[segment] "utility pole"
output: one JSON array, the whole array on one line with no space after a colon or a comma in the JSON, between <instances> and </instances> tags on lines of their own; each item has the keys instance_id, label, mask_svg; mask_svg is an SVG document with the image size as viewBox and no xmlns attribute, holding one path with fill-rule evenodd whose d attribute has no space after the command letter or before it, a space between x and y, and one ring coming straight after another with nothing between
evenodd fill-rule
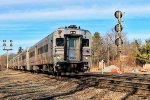
<instances>
[{"instance_id":1,"label":"utility pole","mask_svg":"<svg viewBox=\"0 0 150 100\"><path fill-rule=\"evenodd\" d=\"M10 45L9 49L6 45L6 40L3 40L3 50L6 50L7 52L7 71L8 69L8 56L9 58L8 53L9 50L13 50L12 47L13 47L12 42L14 41L10 40Z\"/></svg>"},{"instance_id":2,"label":"utility pole","mask_svg":"<svg viewBox=\"0 0 150 100\"><path fill-rule=\"evenodd\" d=\"M108 42L107 47L107 66L109 66L110 62L110 44Z\"/></svg>"},{"instance_id":3,"label":"utility pole","mask_svg":"<svg viewBox=\"0 0 150 100\"><path fill-rule=\"evenodd\" d=\"M122 44L123 46L122 34L123 26L122 28L121 22L123 22L121 19L123 15L121 11L117 10L119 11L116 11L114 15L116 15L114 16L118 19L118 23L115 27L115 31L117 32L117 36L115 42L115 44L117 45L118 53L119 51L120 63L120 71L122 67L121 57L122 55Z\"/></svg>"},{"instance_id":4,"label":"utility pole","mask_svg":"<svg viewBox=\"0 0 150 100\"><path fill-rule=\"evenodd\" d=\"M107 66L111 65L110 64L110 49L111 43L108 43L112 41L113 41L110 35L108 35L107 40L108 41L107 48Z\"/></svg>"}]
</instances>

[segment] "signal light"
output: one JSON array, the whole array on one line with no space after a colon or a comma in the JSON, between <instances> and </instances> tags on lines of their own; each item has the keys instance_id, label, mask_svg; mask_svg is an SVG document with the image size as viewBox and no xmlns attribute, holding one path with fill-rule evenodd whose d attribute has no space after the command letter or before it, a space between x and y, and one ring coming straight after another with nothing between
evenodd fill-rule
<instances>
[{"instance_id":1,"label":"signal light","mask_svg":"<svg viewBox=\"0 0 150 100\"><path fill-rule=\"evenodd\" d=\"M123 28L121 24L117 24L115 27L115 31L117 32L121 32L123 29Z\"/></svg>"},{"instance_id":2,"label":"signal light","mask_svg":"<svg viewBox=\"0 0 150 100\"><path fill-rule=\"evenodd\" d=\"M3 42L6 42L6 40L3 40Z\"/></svg>"},{"instance_id":3,"label":"signal light","mask_svg":"<svg viewBox=\"0 0 150 100\"><path fill-rule=\"evenodd\" d=\"M13 46L11 42L10 46Z\"/></svg>"},{"instance_id":4,"label":"signal light","mask_svg":"<svg viewBox=\"0 0 150 100\"><path fill-rule=\"evenodd\" d=\"M6 46L5 42L3 45L4 46Z\"/></svg>"},{"instance_id":5,"label":"signal light","mask_svg":"<svg viewBox=\"0 0 150 100\"><path fill-rule=\"evenodd\" d=\"M116 11L115 14L114 14L117 19L122 18L122 12L120 11Z\"/></svg>"}]
</instances>

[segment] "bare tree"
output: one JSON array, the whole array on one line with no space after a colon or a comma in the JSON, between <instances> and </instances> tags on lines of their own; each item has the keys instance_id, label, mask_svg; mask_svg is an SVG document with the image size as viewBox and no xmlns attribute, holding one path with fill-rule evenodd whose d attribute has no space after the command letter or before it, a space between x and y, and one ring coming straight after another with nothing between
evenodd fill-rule
<instances>
[{"instance_id":1,"label":"bare tree","mask_svg":"<svg viewBox=\"0 0 150 100\"><path fill-rule=\"evenodd\" d=\"M0 70L2 70L6 69L7 59L7 55L5 53L4 55L0 55ZM9 54L9 60L13 58L15 54L14 53L10 53L12 54Z\"/></svg>"},{"instance_id":2,"label":"bare tree","mask_svg":"<svg viewBox=\"0 0 150 100\"><path fill-rule=\"evenodd\" d=\"M110 65L110 60L113 60L117 54L116 50L117 50L115 43L115 41L116 33L112 30L108 32L104 35L103 40L103 42L105 46L104 46L106 51L104 56L106 57L104 57L107 62L107 65Z\"/></svg>"},{"instance_id":3,"label":"bare tree","mask_svg":"<svg viewBox=\"0 0 150 100\"><path fill-rule=\"evenodd\" d=\"M1 55L0 58L0 70L4 70L6 67L6 53L5 55Z\"/></svg>"}]
</instances>

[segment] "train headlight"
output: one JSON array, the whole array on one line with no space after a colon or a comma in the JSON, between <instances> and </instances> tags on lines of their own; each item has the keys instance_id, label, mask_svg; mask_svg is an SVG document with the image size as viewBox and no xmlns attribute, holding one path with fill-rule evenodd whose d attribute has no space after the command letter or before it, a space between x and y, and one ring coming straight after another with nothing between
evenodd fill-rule
<instances>
[{"instance_id":1,"label":"train headlight","mask_svg":"<svg viewBox=\"0 0 150 100\"><path fill-rule=\"evenodd\" d=\"M82 67L86 70L89 68L86 66Z\"/></svg>"},{"instance_id":2,"label":"train headlight","mask_svg":"<svg viewBox=\"0 0 150 100\"><path fill-rule=\"evenodd\" d=\"M86 61L88 58L89 57L85 57Z\"/></svg>"},{"instance_id":3,"label":"train headlight","mask_svg":"<svg viewBox=\"0 0 150 100\"><path fill-rule=\"evenodd\" d=\"M58 55L55 57L60 60L62 58L60 57L62 56Z\"/></svg>"},{"instance_id":4,"label":"train headlight","mask_svg":"<svg viewBox=\"0 0 150 100\"><path fill-rule=\"evenodd\" d=\"M86 61L90 58L88 56L84 56L84 60Z\"/></svg>"}]
</instances>

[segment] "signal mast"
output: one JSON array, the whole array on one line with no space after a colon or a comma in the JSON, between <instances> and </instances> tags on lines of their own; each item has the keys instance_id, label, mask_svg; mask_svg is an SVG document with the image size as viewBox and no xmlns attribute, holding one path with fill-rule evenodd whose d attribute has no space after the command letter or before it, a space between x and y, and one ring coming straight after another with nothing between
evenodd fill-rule
<instances>
[{"instance_id":1,"label":"signal mast","mask_svg":"<svg viewBox=\"0 0 150 100\"><path fill-rule=\"evenodd\" d=\"M117 48L120 58L120 71L122 67L121 57L122 53L122 47L123 43L122 36L122 32L123 28L121 24L123 21L121 19L123 15L121 11L117 10L119 11L116 11L114 15L116 15L114 16L118 19L118 23L119 24L115 25L115 30L117 34L116 41L115 39L115 43L117 47Z\"/></svg>"}]
</instances>

